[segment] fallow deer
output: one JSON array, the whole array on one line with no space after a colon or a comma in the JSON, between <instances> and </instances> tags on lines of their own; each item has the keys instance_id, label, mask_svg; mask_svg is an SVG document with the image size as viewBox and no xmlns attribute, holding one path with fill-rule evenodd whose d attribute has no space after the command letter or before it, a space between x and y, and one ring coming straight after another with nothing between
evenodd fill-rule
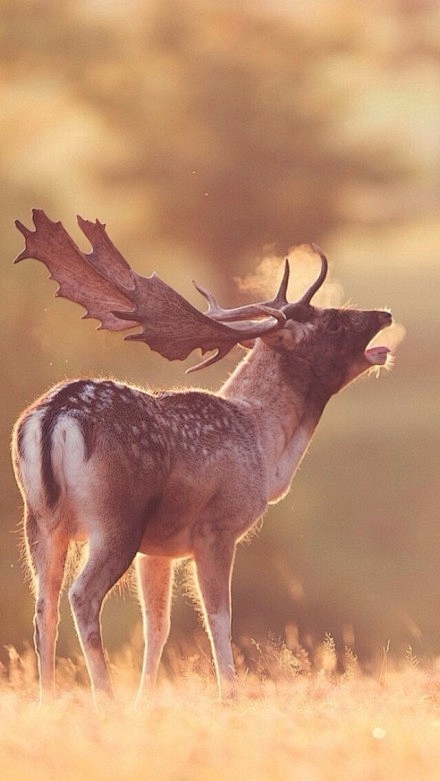
<instances>
[{"instance_id":1,"label":"fallow deer","mask_svg":"<svg viewBox=\"0 0 440 781\"><path fill-rule=\"evenodd\" d=\"M88 561L69 589L69 599L94 693L112 691L102 643L100 613L106 595L135 559L144 627L145 647L140 690L155 683L162 651L169 632L173 563L182 558L193 558L199 594L212 649L220 696L234 692L235 679L231 639L230 583L236 544L262 517L268 505L284 498L329 398L369 368L386 364L388 348L368 344L392 319L389 312L315 307L310 302L327 275L327 257L313 244L322 265L317 279L297 302L287 302L288 261L275 299L232 309L222 309L210 292L198 287L210 306L203 315L155 274L145 278L135 273L109 239L103 224L78 218L79 226L92 245L91 254L82 253L59 222L51 222L42 210L33 210L34 231L17 222L26 244L16 261L31 257L43 262L59 285L57 294L79 304L107 330L116 331L142 326L142 331L125 338L145 342L169 360L186 358L195 348L216 353L194 368L206 367L224 356L238 343L252 344L245 357L217 393L189 390L151 393L113 380L79 379L60 383L26 409L17 422L13 436L13 462L25 505L24 526L27 556L35 583L35 642L42 694L53 691L59 602L69 541L88 541Z\"/></svg>"}]
</instances>

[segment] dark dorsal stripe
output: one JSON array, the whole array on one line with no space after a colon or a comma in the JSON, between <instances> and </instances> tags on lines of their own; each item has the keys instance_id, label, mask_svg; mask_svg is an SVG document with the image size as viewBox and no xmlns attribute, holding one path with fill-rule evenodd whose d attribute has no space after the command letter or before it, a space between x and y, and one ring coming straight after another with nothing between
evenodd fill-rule
<instances>
[{"instance_id":1,"label":"dark dorsal stripe","mask_svg":"<svg viewBox=\"0 0 440 781\"><path fill-rule=\"evenodd\" d=\"M61 489L54 475L52 461L52 438L54 429L60 414L66 411L68 403L76 394L81 392L88 383L86 380L78 380L67 384L60 389L56 396L51 398L46 409L43 417L41 427L41 458L42 478L48 506L53 509L59 498Z\"/></svg>"}]
</instances>

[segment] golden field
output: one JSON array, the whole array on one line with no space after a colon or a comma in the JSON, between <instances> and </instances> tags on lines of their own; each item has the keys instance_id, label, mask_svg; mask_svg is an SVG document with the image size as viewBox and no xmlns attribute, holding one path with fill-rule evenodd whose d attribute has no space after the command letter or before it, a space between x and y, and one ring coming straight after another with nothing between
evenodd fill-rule
<instances>
[{"instance_id":1,"label":"golden field","mask_svg":"<svg viewBox=\"0 0 440 781\"><path fill-rule=\"evenodd\" d=\"M389 669L386 651L374 675L362 673L352 652L345 652L342 672L335 673L336 658L332 639L327 636L316 657L313 671L307 671L304 661L284 646L267 651L257 647L261 660L260 673L241 672L238 700L223 706L217 702L213 678L197 669L197 657L181 661L181 677L163 677L155 696L136 708L132 705L137 673L127 652L114 661L115 701L97 711L93 707L87 686L72 682L78 672L70 662L60 663L58 673L59 695L54 702L38 707L32 654L21 660L11 649L9 671L5 670L0 693L0 776L9 781L37 781L47 779L108 781L130 778L179 781L258 779L312 781L380 781L427 781L438 778L440 755L440 696L434 668L421 669L410 650L399 666ZM270 662L272 678L264 674Z\"/></svg>"}]
</instances>

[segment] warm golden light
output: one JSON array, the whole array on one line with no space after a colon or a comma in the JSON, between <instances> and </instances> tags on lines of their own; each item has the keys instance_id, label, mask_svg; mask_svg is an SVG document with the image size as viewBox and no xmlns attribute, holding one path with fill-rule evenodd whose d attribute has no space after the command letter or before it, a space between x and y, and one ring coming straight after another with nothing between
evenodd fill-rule
<instances>
[{"instance_id":1,"label":"warm golden light","mask_svg":"<svg viewBox=\"0 0 440 781\"><path fill-rule=\"evenodd\" d=\"M223 779L304 778L431 780L438 776L437 660L440 653L440 557L438 456L440 364L438 358L440 267L438 156L440 106L438 41L439 9L436 0L306 0L299 2L220 3L207 0L127 0L123 4L101 0L7 0L2 11L0 62L0 160L2 291L0 603L0 775L6 779L85 778ZM92 713L66 597L61 604L58 676L63 694L53 708L37 712L32 635L32 601L20 561L22 503L10 467L10 431L20 411L53 384L71 378L110 376L155 390L173 387L220 387L242 356L238 346L217 365L197 375L183 374L200 356L171 363L142 345L122 342L121 335L95 331L96 321L81 321L80 307L54 297L56 285L36 263L11 264L23 245L13 220L29 225L32 207L61 222L85 253L91 249L75 223L75 214L105 222L112 241L142 275L158 274L202 311L206 303L192 287L193 278L211 290L226 307L274 296L288 256L291 266L290 301L298 298L319 272L319 256L309 248L316 241L329 257L329 275L314 304L391 310L395 321L370 343L391 351L373 354L378 382L368 377L332 400L287 499L269 510L251 545L239 548L235 566L233 639L244 700L222 711L213 705L214 685L207 648L200 643L195 616L185 597L185 576L181 572L173 606L173 626L156 703L136 713L129 708L139 671L140 609L129 593L111 595L103 611L105 643L112 660L119 705L103 716ZM272 648L269 633L282 639Z\"/></svg>"}]
</instances>

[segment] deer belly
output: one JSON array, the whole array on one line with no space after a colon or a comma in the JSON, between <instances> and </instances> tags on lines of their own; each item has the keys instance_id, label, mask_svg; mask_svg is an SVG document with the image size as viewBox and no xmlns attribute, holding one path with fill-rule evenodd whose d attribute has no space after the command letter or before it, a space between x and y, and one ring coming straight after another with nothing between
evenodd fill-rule
<instances>
[{"instance_id":1,"label":"deer belly","mask_svg":"<svg viewBox=\"0 0 440 781\"><path fill-rule=\"evenodd\" d=\"M165 530L162 535L156 530L148 530L144 535L142 539L139 551L140 553L153 556L164 556L174 558L187 558L193 555L192 544L192 535L185 529L171 536L169 536Z\"/></svg>"},{"instance_id":2,"label":"deer belly","mask_svg":"<svg viewBox=\"0 0 440 781\"><path fill-rule=\"evenodd\" d=\"M160 555L176 557L184 557L192 555L192 530L200 515L200 503L188 489L186 482L177 481L165 486L163 493L150 499L145 509L144 522L144 530L139 552L151 555Z\"/></svg>"}]
</instances>

